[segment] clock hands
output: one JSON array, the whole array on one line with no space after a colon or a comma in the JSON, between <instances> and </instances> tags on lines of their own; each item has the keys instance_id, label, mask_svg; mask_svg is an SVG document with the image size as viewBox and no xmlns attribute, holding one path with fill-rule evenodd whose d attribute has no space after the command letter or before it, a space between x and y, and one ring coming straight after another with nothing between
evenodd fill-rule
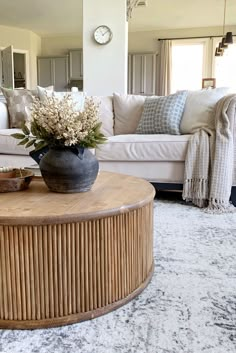
<instances>
[{"instance_id":1,"label":"clock hands","mask_svg":"<svg viewBox=\"0 0 236 353\"><path fill-rule=\"evenodd\" d=\"M99 44L106 44L110 42L112 38L112 33L111 29L107 26L103 25L105 26L100 26L95 29L94 33L94 37L95 41Z\"/></svg>"},{"instance_id":2,"label":"clock hands","mask_svg":"<svg viewBox=\"0 0 236 353\"><path fill-rule=\"evenodd\" d=\"M106 30L103 34L102 32L102 36L103 36L108 32L110 31L108 30Z\"/></svg>"}]
</instances>

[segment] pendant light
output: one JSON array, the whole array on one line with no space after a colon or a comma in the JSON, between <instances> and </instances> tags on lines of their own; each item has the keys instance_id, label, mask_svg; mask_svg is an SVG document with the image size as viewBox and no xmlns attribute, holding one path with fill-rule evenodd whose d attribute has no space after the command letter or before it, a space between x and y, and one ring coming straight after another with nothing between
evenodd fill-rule
<instances>
[{"instance_id":1,"label":"pendant light","mask_svg":"<svg viewBox=\"0 0 236 353\"><path fill-rule=\"evenodd\" d=\"M233 43L233 36L232 32L227 32L226 35L224 35L225 31L225 26L226 8L226 1L228 0L224 0L224 7L223 24L223 36L221 41L215 51L215 56L222 56L224 52L224 50L228 48L228 45Z\"/></svg>"},{"instance_id":2,"label":"pendant light","mask_svg":"<svg viewBox=\"0 0 236 353\"><path fill-rule=\"evenodd\" d=\"M232 32L227 32L225 36L224 37L225 29L225 25L226 9L226 1L228 0L225 0L224 5L224 16L223 31L223 37L222 42L224 38L224 44L228 45L229 44L233 44L233 36Z\"/></svg>"},{"instance_id":3,"label":"pendant light","mask_svg":"<svg viewBox=\"0 0 236 353\"><path fill-rule=\"evenodd\" d=\"M225 43L228 44L233 44L233 36L232 32L227 32L225 38Z\"/></svg>"}]
</instances>

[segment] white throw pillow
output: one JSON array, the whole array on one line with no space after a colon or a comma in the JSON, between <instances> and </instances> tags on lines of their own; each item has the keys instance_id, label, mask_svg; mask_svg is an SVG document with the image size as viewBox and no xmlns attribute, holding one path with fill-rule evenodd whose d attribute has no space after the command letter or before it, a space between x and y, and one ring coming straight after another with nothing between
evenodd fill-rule
<instances>
[{"instance_id":1,"label":"white throw pillow","mask_svg":"<svg viewBox=\"0 0 236 353\"><path fill-rule=\"evenodd\" d=\"M37 86L38 95L41 101L43 101L46 97L50 97L54 96L56 98L60 100L61 99L67 95L71 96L74 103L75 103L75 107L76 111L80 111L83 110L84 106L85 98L84 93L80 92L57 92L49 90L46 88L42 88L44 87Z\"/></svg>"},{"instance_id":2,"label":"white throw pillow","mask_svg":"<svg viewBox=\"0 0 236 353\"><path fill-rule=\"evenodd\" d=\"M133 95L119 94L113 93L114 110L115 120L114 129L115 135L130 134L135 133L142 115L144 104L146 97L139 95Z\"/></svg>"},{"instance_id":3,"label":"white throw pillow","mask_svg":"<svg viewBox=\"0 0 236 353\"><path fill-rule=\"evenodd\" d=\"M187 97L183 114L180 126L180 130L182 134L190 134L196 131L200 128L205 127L214 126L214 110L216 104L221 98L229 93L229 87L219 87L221 88L210 89L206 89L195 91L189 91Z\"/></svg>"},{"instance_id":4,"label":"white throw pillow","mask_svg":"<svg viewBox=\"0 0 236 353\"><path fill-rule=\"evenodd\" d=\"M39 96L39 92L40 90L44 91L42 90L50 91L54 91L54 87L52 84L51 86L43 87L39 86L38 85L36 89L32 90L33 94L38 97L40 98Z\"/></svg>"}]
</instances>

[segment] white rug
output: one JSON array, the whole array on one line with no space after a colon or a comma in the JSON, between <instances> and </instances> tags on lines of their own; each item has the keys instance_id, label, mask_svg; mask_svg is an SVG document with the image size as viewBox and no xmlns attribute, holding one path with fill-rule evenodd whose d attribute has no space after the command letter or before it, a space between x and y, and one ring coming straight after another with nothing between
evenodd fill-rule
<instances>
[{"instance_id":1,"label":"white rug","mask_svg":"<svg viewBox=\"0 0 236 353\"><path fill-rule=\"evenodd\" d=\"M0 353L73 353L177 353L236 353L236 214L211 215L177 200L160 200L155 203L155 250L155 271L151 282L140 296L118 310L93 320L59 328L32 331L0 330Z\"/></svg>"}]
</instances>

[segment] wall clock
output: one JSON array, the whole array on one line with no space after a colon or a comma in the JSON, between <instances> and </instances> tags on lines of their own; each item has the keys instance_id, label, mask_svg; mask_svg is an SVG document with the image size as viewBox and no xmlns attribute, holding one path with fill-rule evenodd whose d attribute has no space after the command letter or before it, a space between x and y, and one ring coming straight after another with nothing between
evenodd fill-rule
<instances>
[{"instance_id":1,"label":"wall clock","mask_svg":"<svg viewBox=\"0 0 236 353\"><path fill-rule=\"evenodd\" d=\"M97 43L101 45L104 45L110 42L112 38L113 35L111 30L108 26L104 25L100 25L102 26L97 27L94 32L94 39L96 42Z\"/></svg>"}]
</instances>

